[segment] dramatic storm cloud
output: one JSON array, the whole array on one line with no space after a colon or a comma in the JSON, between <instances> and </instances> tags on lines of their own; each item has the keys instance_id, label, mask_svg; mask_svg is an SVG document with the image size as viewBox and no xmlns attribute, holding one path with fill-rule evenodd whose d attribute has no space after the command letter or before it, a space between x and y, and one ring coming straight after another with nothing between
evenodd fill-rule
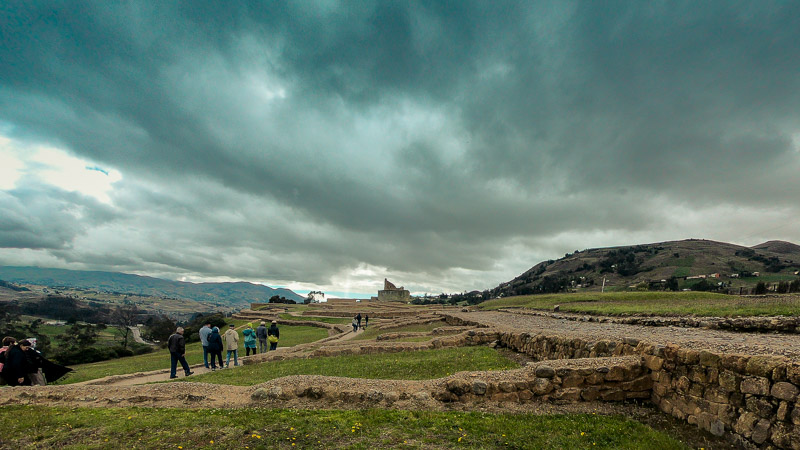
<instances>
[{"instance_id":1,"label":"dramatic storm cloud","mask_svg":"<svg viewBox=\"0 0 800 450\"><path fill-rule=\"evenodd\" d=\"M800 242L800 2L558 2L267 2L257 5L200 6L197 2L4 2L0 14L0 264L111 270L190 280L247 280L299 289L375 293L385 276L417 293L488 289L541 261L576 249L700 237L749 245L773 238Z\"/></svg>"}]
</instances>

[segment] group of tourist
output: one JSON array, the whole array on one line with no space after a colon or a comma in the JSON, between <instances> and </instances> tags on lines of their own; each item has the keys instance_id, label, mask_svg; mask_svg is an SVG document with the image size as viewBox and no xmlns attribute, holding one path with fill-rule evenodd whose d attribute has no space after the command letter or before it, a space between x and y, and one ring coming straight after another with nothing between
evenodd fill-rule
<instances>
[{"instance_id":1,"label":"group of tourist","mask_svg":"<svg viewBox=\"0 0 800 450\"><path fill-rule=\"evenodd\" d=\"M43 357L41 353L35 349L35 339L23 339L19 341L12 337L4 337L0 349L0 383L15 386L47 385L47 381L55 381L73 369L53 363Z\"/></svg>"},{"instance_id":2,"label":"group of tourist","mask_svg":"<svg viewBox=\"0 0 800 450\"><path fill-rule=\"evenodd\" d=\"M355 316L354 316L351 322L351 324L353 327L353 332L357 332L359 328L362 328L361 321L362 323L362 317L360 312ZM364 317L363 316L364 322L363 329L366 329L368 327L369 317L366 313Z\"/></svg>"},{"instance_id":3,"label":"group of tourist","mask_svg":"<svg viewBox=\"0 0 800 450\"><path fill-rule=\"evenodd\" d=\"M228 331L221 335L218 327L212 327L209 321L200 329L199 334L203 350L204 367L217 370L217 360L220 368L229 367L232 355L234 362L234 366L239 366L238 359L239 337L234 325L230 323ZM246 324L245 328L242 332L246 356L251 354L263 353L269 350L276 350L280 334L277 321L273 321L268 329L265 321L261 321L259 326L254 330L251 323ZM223 365L222 349L227 350L227 359ZM175 376L176 364L174 361L172 367L171 377ZM183 366L187 376L191 374L187 366ZM181 336L183 330L179 328Z\"/></svg>"}]
</instances>

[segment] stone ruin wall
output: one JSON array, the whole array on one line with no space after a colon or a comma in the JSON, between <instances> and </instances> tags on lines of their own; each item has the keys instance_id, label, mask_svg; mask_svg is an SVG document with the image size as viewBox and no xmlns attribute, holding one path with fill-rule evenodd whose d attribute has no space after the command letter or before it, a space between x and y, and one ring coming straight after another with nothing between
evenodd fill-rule
<instances>
[{"instance_id":1,"label":"stone ruin wall","mask_svg":"<svg viewBox=\"0 0 800 450\"><path fill-rule=\"evenodd\" d=\"M410 292L407 290L379 290L378 293L377 301L384 302L399 302L406 303L410 301Z\"/></svg>"},{"instance_id":2,"label":"stone ruin wall","mask_svg":"<svg viewBox=\"0 0 800 450\"><path fill-rule=\"evenodd\" d=\"M663 412L697 426L718 436L725 436L737 446L745 448L766 448L771 446L783 449L800 449L800 404L798 397L800 382L800 363L781 357L773 357L720 354L683 348L676 345L658 346L632 339L590 342L575 338L524 333L501 332L496 335L500 345L525 354L537 360L589 358L630 355L640 355L643 365L643 375L649 379L648 398ZM595 380L579 371L570 376L569 384L581 389L579 393L574 389L569 397L575 401L592 399L592 394L583 395ZM481 325L450 316L444 316L449 325ZM602 400L614 400L628 396L631 391L628 385L628 391L598 397ZM638 388L648 385L642 378L634 378Z\"/></svg>"},{"instance_id":3,"label":"stone ruin wall","mask_svg":"<svg viewBox=\"0 0 800 450\"><path fill-rule=\"evenodd\" d=\"M585 314L567 313L558 313L526 310L514 308L506 308L499 310L508 313L545 317L582 322L614 323L657 327L666 327L699 328L714 329L738 332L761 333L770 333L774 332L787 333L800 333L800 317L777 316L773 317L674 317L652 316L598 316Z\"/></svg>"}]
</instances>

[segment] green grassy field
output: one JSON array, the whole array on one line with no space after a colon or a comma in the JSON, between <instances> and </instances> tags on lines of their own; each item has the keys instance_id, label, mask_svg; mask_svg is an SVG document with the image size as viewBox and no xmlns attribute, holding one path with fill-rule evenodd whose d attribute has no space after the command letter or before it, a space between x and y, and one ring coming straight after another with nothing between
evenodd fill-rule
<instances>
[{"instance_id":1,"label":"green grassy field","mask_svg":"<svg viewBox=\"0 0 800 450\"><path fill-rule=\"evenodd\" d=\"M789 315L800 315L800 295L758 298L751 298L704 292L613 292L604 294L595 293L534 295L510 297L490 300L478 305L478 309L487 310L510 307L521 307L542 310L552 310L555 305L560 305L560 310L566 312L615 315L630 314L719 316L727 317L738 316Z\"/></svg>"},{"instance_id":2,"label":"green grassy field","mask_svg":"<svg viewBox=\"0 0 800 450\"><path fill-rule=\"evenodd\" d=\"M51 349L58 346L62 343L58 336L68 333L67 332L71 325L45 325L44 322L49 322L54 320L41 317L23 315L19 316L23 323L29 323L35 320L40 319L43 323L38 327L39 331L50 338L50 343ZM107 328L99 332L97 338L96 346L101 347L111 347L115 345L119 345L121 341L119 330L113 326L108 326Z\"/></svg>"},{"instance_id":3,"label":"green grassy field","mask_svg":"<svg viewBox=\"0 0 800 450\"><path fill-rule=\"evenodd\" d=\"M75 370L57 384L69 384L103 377L111 375L117 375L168 368L170 364L170 357L167 349L160 349L152 353L87 364L71 366ZM282 326L281 331L281 337L278 347L285 347L292 346L303 343L311 342L328 337L327 330L318 327L300 326ZM189 365L203 362L202 346L198 342L186 345L186 358ZM243 341L240 331L240 341L239 356L244 355ZM235 324L248 323L245 321L230 321Z\"/></svg>"},{"instance_id":4,"label":"green grassy field","mask_svg":"<svg viewBox=\"0 0 800 450\"><path fill-rule=\"evenodd\" d=\"M23 406L0 407L0 419L4 425L0 438L0 448L88 448L92 449L139 448L170 448L174 449L207 448L344 448L356 449L387 448L515 448L541 449L684 449L688 447L664 433L624 417L587 414L572 415L494 414L479 413L373 410L323 410L319 411L270 409L210 410L133 408L62 408Z\"/></svg>"},{"instance_id":5,"label":"green grassy field","mask_svg":"<svg viewBox=\"0 0 800 450\"><path fill-rule=\"evenodd\" d=\"M253 385L288 375L323 375L356 378L385 379L403 379L412 380L440 378L461 371L498 370L517 368L518 364L504 357L494 350L487 347L462 347L420 351L362 355L352 355L278 361L243 366L234 370L219 370L215 372L194 376L189 379L181 378L171 382L182 382L187 381L234 385Z\"/></svg>"}]
</instances>

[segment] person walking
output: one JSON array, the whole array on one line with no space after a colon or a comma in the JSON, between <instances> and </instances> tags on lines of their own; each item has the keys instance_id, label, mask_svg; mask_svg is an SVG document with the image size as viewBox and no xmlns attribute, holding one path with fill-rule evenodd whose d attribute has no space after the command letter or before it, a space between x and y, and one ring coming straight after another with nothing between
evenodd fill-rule
<instances>
[{"instance_id":1,"label":"person walking","mask_svg":"<svg viewBox=\"0 0 800 450\"><path fill-rule=\"evenodd\" d=\"M183 327L178 327L175 333L168 338L168 346L171 357L171 362L170 379L177 379L176 372L178 361L180 363L185 372L185 376L189 376L193 374L185 358L185 339L183 335L184 331Z\"/></svg>"},{"instance_id":2,"label":"person walking","mask_svg":"<svg viewBox=\"0 0 800 450\"><path fill-rule=\"evenodd\" d=\"M365 314L364 319L365 323L364 324L365 331L368 326L369 319L368 314Z\"/></svg>"},{"instance_id":3,"label":"person walking","mask_svg":"<svg viewBox=\"0 0 800 450\"><path fill-rule=\"evenodd\" d=\"M208 338L211 333L211 324L208 320L204 325L199 331L199 335L203 349L203 356L204 364L205 368L209 368L208 356L209 352L208 343Z\"/></svg>"},{"instance_id":4,"label":"person walking","mask_svg":"<svg viewBox=\"0 0 800 450\"><path fill-rule=\"evenodd\" d=\"M244 337L243 340L246 352L246 356L250 356L251 350L254 355L256 354L256 331L252 328L252 324L248 323L242 333Z\"/></svg>"},{"instance_id":5,"label":"person walking","mask_svg":"<svg viewBox=\"0 0 800 450\"><path fill-rule=\"evenodd\" d=\"M215 326L211 329L211 333L208 337L208 350L211 357L210 366L211 364L211 370L215 372L216 368L215 359L218 359L220 368L224 368L225 367L223 362L222 353L223 346L222 337L219 332L219 328Z\"/></svg>"},{"instance_id":6,"label":"person walking","mask_svg":"<svg viewBox=\"0 0 800 450\"><path fill-rule=\"evenodd\" d=\"M268 340L270 344L270 350L276 350L279 339L279 329L277 325L277 321L273 320L270 327L267 331L268 336Z\"/></svg>"},{"instance_id":7,"label":"person walking","mask_svg":"<svg viewBox=\"0 0 800 450\"><path fill-rule=\"evenodd\" d=\"M230 324L229 329L225 332L224 337L227 353L227 359L225 367L229 367L231 355L233 355L234 359L235 366L238 366L238 345L239 339L238 334L234 328L234 324Z\"/></svg>"},{"instance_id":8,"label":"person walking","mask_svg":"<svg viewBox=\"0 0 800 450\"><path fill-rule=\"evenodd\" d=\"M30 381L26 378L28 371L28 366L25 352L32 346L28 340L24 339L16 343L12 343L2 355L4 356L3 366L1 375L9 386L30 385Z\"/></svg>"},{"instance_id":9,"label":"person walking","mask_svg":"<svg viewBox=\"0 0 800 450\"><path fill-rule=\"evenodd\" d=\"M258 353L265 353L267 350L267 342L268 336L265 321L261 321L259 326L256 330L256 336L258 340Z\"/></svg>"},{"instance_id":10,"label":"person walking","mask_svg":"<svg viewBox=\"0 0 800 450\"><path fill-rule=\"evenodd\" d=\"M356 316L354 316L351 323L353 330L354 333L357 332L358 328L358 320Z\"/></svg>"},{"instance_id":11,"label":"person walking","mask_svg":"<svg viewBox=\"0 0 800 450\"><path fill-rule=\"evenodd\" d=\"M2 347L0 347L0 385L6 385L7 383L4 376L2 376L3 369L7 354L6 355L6 351L12 346L16 344L16 339L12 337L8 336L2 339Z\"/></svg>"},{"instance_id":12,"label":"person walking","mask_svg":"<svg viewBox=\"0 0 800 450\"><path fill-rule=\"evenodd\" d=\"M360 313L361 312L359 312L356 317L358 324L359 329L361 327L361 323L362 317Z\"/></svg>"},{"instance_id":13,"label":"person walking","mask_svg":"<svg viewBox=\"0 0 800 450\"><path fill-rule=\"evenodd\" d=\"M27 378L33 386L37 385L46 386L47 384L42 369L44 365L44 359L40 352L35 349L35 339L25 339L32 344L25 352L27 367Z\"/></svg>"}]
</instances>

